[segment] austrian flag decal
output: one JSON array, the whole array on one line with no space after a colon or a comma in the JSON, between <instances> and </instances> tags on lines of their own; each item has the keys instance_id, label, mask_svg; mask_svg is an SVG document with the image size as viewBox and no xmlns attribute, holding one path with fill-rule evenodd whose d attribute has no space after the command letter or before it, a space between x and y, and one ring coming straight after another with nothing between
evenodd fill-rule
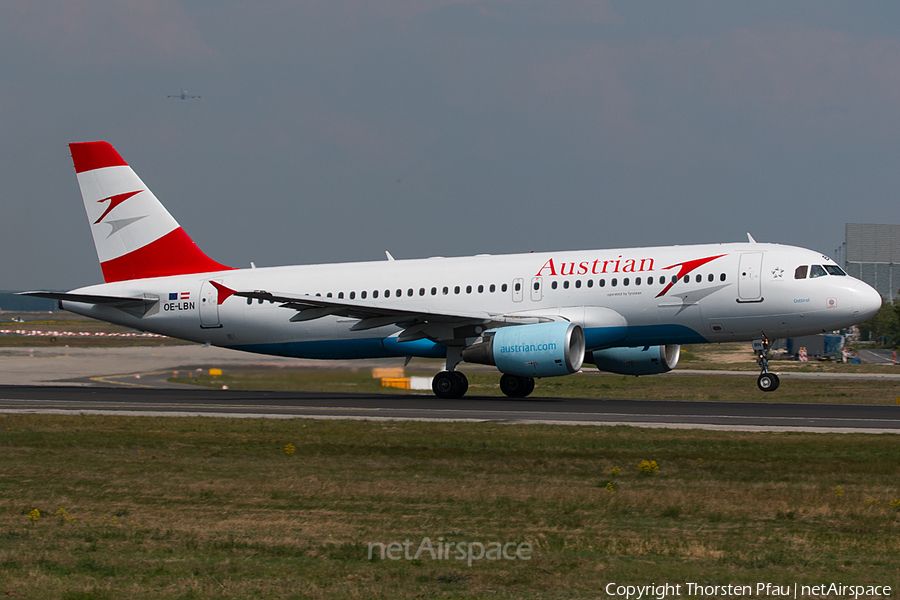
<instances>
[{"instance_id":1,"label":"austrian flag decal","mask_svg":"<svg viewBox=\"0 0 900 600\"><path fill-rule=\"evenodd\" d=\"M185 300L190 300L190 292L184 292L176 293L178 292L169 293L168 298L170 301Z\"/></svg>"}]
</instances>

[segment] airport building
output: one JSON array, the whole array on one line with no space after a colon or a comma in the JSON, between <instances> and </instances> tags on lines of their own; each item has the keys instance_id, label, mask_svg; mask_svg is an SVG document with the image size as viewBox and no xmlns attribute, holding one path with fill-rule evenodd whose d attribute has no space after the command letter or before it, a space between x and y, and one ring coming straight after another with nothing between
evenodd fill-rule
<instances>
[{"instance_id":1,"label":"airport building","mask_svg":"<svg viewBox=\"0 0 900 600\"><path fill-rule=\"evenodd\" d=\"M845 241L837 251L836 262L842 264L847 273L871 285L890 303L900 296L900 225L846 223Z\"/></svg>"}]
</instances>

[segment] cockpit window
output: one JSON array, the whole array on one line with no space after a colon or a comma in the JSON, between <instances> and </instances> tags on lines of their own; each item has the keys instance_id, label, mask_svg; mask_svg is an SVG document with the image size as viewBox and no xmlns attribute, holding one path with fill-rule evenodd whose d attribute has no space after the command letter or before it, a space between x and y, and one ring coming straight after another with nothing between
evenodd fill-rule
<instances>
[{"instance_id":1,"label":"cockpit window","mask_svg":"<svg viewBox=\"0 0 900 600\"><path fill-rule=\"evenodd\" d=\"M810 271L810 278L816 278L824 276L828 276L826 270L820 265L812 265Z\"/></svg>"},{"instance_id":2,"label":"cockpit window","mask_svg":"<svg viewBox=\"0 0 900 600\"><path fill-rule=\"evenodd\" d=\"M825 270L831 275L840 276L846 276L846 274L839 266L835 265L823 265Z\"/></svg>"},{"instance_id":3,"label":"cockpit window","mask_svg":"<svg viewBox=\"0 0 900 600\"><path fill-rule=\"evenodd\" d=\"M795 279L804 279L807 277L808 267L807 265L802 265L797 267L795 271L795 276L794 274Z\"/></svg>"}]
</instances>

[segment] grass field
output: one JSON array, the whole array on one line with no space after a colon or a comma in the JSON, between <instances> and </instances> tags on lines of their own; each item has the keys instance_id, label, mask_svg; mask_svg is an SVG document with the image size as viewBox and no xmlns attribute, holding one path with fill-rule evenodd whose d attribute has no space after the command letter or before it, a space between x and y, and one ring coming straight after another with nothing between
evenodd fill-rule
<instances>
[{"instance_id":1,"label":"grass field","mask_svg":"<svg viewBox=\"0 0 900 600\"><path fill-rule=\"evenodd\" d=\"M18 415L1 415L0 430L0 591L11 597L30 598L599 598L606 583L813 584L826 583L900 585L900 447L895 436L734 433L601 427L443 423ZM431 558L426 552L416 560L368 559L369 543L411 542L414 553L426 537L434 544L530 543L529 560L464 560ZM646 475L638 471L641 461L656 461L659 470Z\"/></svg>"},{"instance_id":2,"label":"grass field","mask_svg":"<svg viewBox=\"0 0 900 600\"><path fill-rule=\"evenodd\" d=\"M780 388L772 393L759 392L754 377L737 377L710 375L659 375L638 377L600 373L586 368L584 374L538 380L532 397L567 397L590 398L762 402L809 402L859 404L895 404L900 393L898 381L831 379L783 379ZM373 393L383 392L421 394L430 392L381 387L380 379L373 379L371 372L365 369L356 370L273 368L251 370L231 369L216 377L205 375L188 378L174 378L169 381L213 387L227 386L231 389L284 390ZM484 370L474 371L464 370L470 383L467 396L503 396L498 387L499 373ZM437 363L432 371L407 370L407 374L430 377L441 368Z\"/></svg>"}]
</instances>

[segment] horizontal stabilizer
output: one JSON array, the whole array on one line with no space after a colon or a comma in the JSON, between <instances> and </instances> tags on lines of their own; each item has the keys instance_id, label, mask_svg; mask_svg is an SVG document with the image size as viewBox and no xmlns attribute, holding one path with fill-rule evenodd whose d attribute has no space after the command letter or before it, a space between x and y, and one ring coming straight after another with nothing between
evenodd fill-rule
<instances>
[{"instance_id":1,"label":"horizontal stabilizer","mask_svg":"<svg viewBox=\"0 0 900 600\"><path fill-rule=\"evenodd\" d=\"M60 301L74 302L88 304L103 305L119 309L139 317L144 315L154 305L159 302L159 298L155 297L150 298L144 297L123 297L43 291L18 292L20 295L52 299Z\"/></svg>"}]
</instances>

